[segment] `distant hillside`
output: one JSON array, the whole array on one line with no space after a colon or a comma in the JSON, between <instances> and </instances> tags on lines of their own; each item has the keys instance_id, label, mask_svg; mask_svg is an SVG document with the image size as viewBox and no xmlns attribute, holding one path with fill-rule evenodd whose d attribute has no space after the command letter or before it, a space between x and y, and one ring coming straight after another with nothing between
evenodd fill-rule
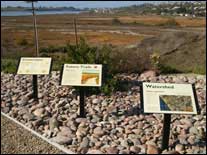
<instances>
[{"instance_id":1,"label":"distant hillside","mask_svg":"<svg viewBox=\"0 0 207 155\"><path fill-rule=\"evenodd\" d=\"M202 33L184 32L164 32L166 33L162 33L158 36L146 39L143 40L137 47L137 51L142 52L146 52L150 54L154 52L159 53L161 57L160 61L161 63L176 69L183 72L193 71L194 72L205 72L206 68L206 35Z\"/></svg>"},{"instance_id":2,"label":"distant hillside","mask_svg":"<svg viewBox=\"0 0 207 155\"><path fill-rule=\"evenodd\" d=\"M110 13L125 14L129 14L144 15L149 14L164 15L183 16L206 16L206 3L203 1L193 1L189 2L185 1L181 2L177 2L163 1L162 3L158 4L154 3L154 5L152 2L139 5L135 5L124 7L122 7L111 9L106 10L105 8L103 9L95 10L96 13Z\"/></svg>"},{"instance_id":3,"label":"distant hillside","mask_svg":"<svg viewBox=\"0 0 207 155\"><path fill-rule=\"evenodd\" d=\"M70 11L82 11L87 9L80 9L72 7L39 7L37 8L36 9L36 10L41 11L67 11L65 10ZM8 6L8 7L1 8L1 11L26 11L31 10L31 7L20 7L22 6L12 7Z\"/></svg>"}]
</instances>

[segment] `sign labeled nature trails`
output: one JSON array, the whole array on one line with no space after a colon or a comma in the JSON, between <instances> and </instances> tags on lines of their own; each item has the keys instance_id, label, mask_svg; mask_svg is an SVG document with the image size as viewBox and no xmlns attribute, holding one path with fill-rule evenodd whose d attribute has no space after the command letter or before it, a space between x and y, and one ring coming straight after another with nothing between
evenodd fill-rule
<instances>
[{"instance_id":1,"label":"sign labeled nature trails","mask_svg":"<svg viewBox=\"0 0 207 155\"><path fill-rule=\"evenodd\" d=\"M39 57L21 57L18 68L17 74L21 74L36 75L40 75L49 74L50 71L52 58L46 57L47 58Z\"/></svg>"}]
</instances>

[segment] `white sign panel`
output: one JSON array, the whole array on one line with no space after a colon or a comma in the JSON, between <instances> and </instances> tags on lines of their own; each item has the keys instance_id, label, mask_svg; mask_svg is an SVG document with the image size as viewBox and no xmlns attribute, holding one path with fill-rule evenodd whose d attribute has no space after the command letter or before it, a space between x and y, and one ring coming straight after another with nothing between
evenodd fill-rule
<instances>
[{"instance_id":1,"label":"white sign panel","mask_svg":"<svg viewBox=\"0 0 207 155\"><path fill-rule=\"evenodd\" d=\"M46 57L48 58L40 57L22 57L20 60L18 68L17 74L27 74L36 75L40 74L41 75L45 74L49 74L51 65L51 60L53 59Z\"/></svg>"},{"instance_id":2,"label":"white sign panel","mask_svg":"<svg viewBox=\"0 0 207 155\"><path fill-rule=\"evenodd\" d=\"M81 86L101 86L102 70L102 65L92 64L64 64L63 70L62 74L61 85Z\"/></svg>"},{"instance_id":3,"label":"white sign panel","mask_svg":"<svg viewBox=\"0 0 207 155\"><path fill-rule=\"evenodd\" d=\"M151 83L143 82L143 104L144 112L147 113L166 113L187 114L197 114L196 101L194 96L193 89L191 84L182 84L162 83Z\"/></svg>"}]
</instances>

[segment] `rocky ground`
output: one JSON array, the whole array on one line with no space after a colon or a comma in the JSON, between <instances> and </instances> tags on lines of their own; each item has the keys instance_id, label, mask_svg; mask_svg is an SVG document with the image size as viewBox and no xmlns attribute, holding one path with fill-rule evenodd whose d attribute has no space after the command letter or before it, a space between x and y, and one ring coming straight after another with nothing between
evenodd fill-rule
<instances>
[{"instance_id":1,"label":"rocky ground","mask_svg":"<svg viewBox=\"0 0 207 155\"><path fill-rule=\"evenodd\" d=\"M197 115L172 115L171 130L169 145L168 150L161 151L162 130L163 122L163 114L142 114L140 107L140 95L139 86L132 86L128 91L122 92L118 91L110 96L105 96L104 94L92 95L86 98L86 118L78 118L79 110L79 99L74 94L74 88L59 85L59 72L52 72L52 76L39 76L38 82L39 98L39 102L35 102L32 98L32 76L7 74L1 73L1 110L5 113L53 141L63 145L72 151L79 153L117 153L121 154L126 153L135 153L139 154L148 153L185 153L206 154L206 76L196 75L167 75L153 76L133 74L129 75L125 74L120 75L121 78L131 81L145 81L158 82L181 83L195 83L196 91L198 97L199 105L201 109L201 114Z\"/></svg>"},{"instance_id":2,"label":"rocky ground","mask_svg":"<svg viewBox=\"0 0 207 155\"><path fill-rule=\"evenodd\" d=\"M16 124L7 118L5 116L1 115L1 154L62 154L63 152L54 147L41 139L35 136L28 131L26 130L22 127Z\"/></svg>"}]
</instances>

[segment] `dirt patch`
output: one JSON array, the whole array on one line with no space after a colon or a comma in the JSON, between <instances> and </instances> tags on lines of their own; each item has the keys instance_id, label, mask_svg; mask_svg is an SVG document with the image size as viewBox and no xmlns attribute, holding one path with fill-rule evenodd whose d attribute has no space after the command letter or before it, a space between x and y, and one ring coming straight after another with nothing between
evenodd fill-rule
<instances>
[{"instance_id":1,"label":"dirt patch","mask_svg":"<svg viewBox=\"0 0 207 155\"><path fill-rule=\"evenodd\" d=\"M63 154L63 152L52 146L46 142L37 137L33 135L29 132L23 128L13 122L7 118L5 116L1 115L1 153L4 154L49 154Z\"/></svg>"}]
</instances>

